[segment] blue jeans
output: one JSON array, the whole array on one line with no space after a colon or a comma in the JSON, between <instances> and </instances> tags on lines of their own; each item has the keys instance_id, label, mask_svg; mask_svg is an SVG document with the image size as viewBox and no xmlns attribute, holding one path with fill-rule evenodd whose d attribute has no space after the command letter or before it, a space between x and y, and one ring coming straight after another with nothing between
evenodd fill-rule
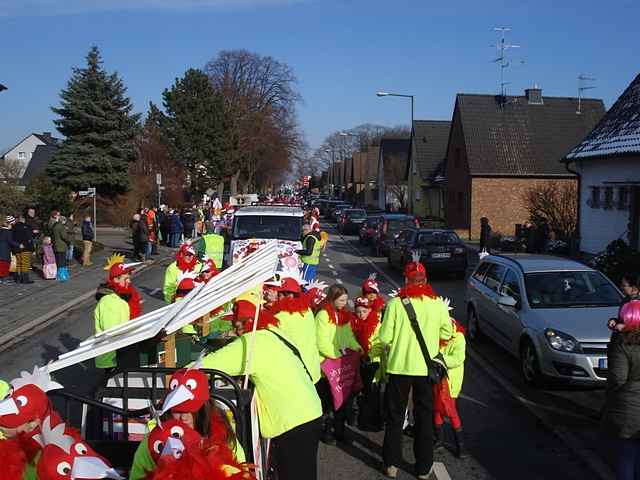
<instances>
[{"instance_id":1,"label":"blue jeans","mask_svg":"<svg viewBox=\"0 0 640 480\"><path fill-rule=\"evenodd\" d=\"M317 265L303 264L302 268L301 273L302 278L307 282L312 282L316 277Z\"/></svg>"},{"instance_id":2,"label":"blue jeans","mask_svg":"<svg viewBox=\"0 0 640 480\"><path fill-rule=\"evenodd\" d=\"M69 243L67 248L66 257L67 262L69 262L73 260L74 256L74 245L73 243Z\"/></svg>"},{"instance_id":3,"label":"blue jeans","mask_svg":"<svg viewBox=\"0 0 640 480\"><path fill-rule=\"evenodd\" d=\"M181 233L170 233L169 236L169 246L173 248L177 248L179 245Z\"/></svg>"},{"instance_id":4,"label":"blue jeans","mask_svg":"<svg viewBox=\"0 0 640 480\"><path fill-rule=\"evenodd\" d=\"M613 444L615 459L615 471L617 480L640 480L640 439L616 439Z\"/></svg>"}]
</instances>

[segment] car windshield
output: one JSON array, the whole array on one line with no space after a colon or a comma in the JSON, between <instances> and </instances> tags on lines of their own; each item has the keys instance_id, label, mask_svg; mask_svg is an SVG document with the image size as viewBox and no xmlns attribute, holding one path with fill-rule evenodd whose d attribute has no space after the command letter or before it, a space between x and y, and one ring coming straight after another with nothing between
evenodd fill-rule
<instances>
[{"instance_id":1,"label":"car windshield","mask_svg":"<svg viewBox=\"0 0 640 480\"><path fill-rule=\"evenodd\" d=\"M302 217L284 216L250 215L245 216L236 216L234 220L233 239L237 240L254 238L263 239L271 239L290 240L295 241L300 240L302 229Z\"/></svg>"},{"instance_id":2,"label":"car windshield","mask_svg":"<svg viewBox=\"0 0 640 480\"><path fill-rule=\"evenodd\" d=\"M357 219L361 219L366 218L366 212L363 210L358 210L355 209L351 210L346 210L344 213L350 218Z\"/></svg>"},{"instance_id":3,"label":"car windshield","mask_svg":"<svg viewBox=\"0 0 640 480\"><path fill-rule=\"evenodd\" d=\"M409 219L403 219L401 220L397 219L393 219L388 220L388 233L396 233L403 230L410 228L415 227L415 224L413 220L408 218Z\"/></svg>"},{"instance_id":4,"label":"car windshield","mask_svg":"<svg viewBox=\"0 0 640 480\"><path fill-rule=\"evenodd\" d=\"M560 308L614 306L621 304L622 297L615 287L600 272L592 271L567 271L565 272L546 272L525 274L525 282L529 303L532 308Z\"/></svg>"},{"instance_id":5,"label":"car windshield","mask_svg":"<svg viewBox=\"0 0 640 480\"><path fill-rule=\"evenodd\" d=\"M417 244L420 245L447 244L455 244L460 243L458 236L453 232L428 232L426 233L420 233Z\"/></svg>"}]
</instances>

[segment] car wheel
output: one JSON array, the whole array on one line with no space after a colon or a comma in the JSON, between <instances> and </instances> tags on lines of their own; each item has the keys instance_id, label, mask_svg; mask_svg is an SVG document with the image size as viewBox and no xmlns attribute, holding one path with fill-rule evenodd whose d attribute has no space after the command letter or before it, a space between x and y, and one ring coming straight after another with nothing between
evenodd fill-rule
<instances>
[{"instance_id":1,"label":"car wheel","mask_svg":"<svg viewBox=\"0 0 640 480\"><path fill-rule=\"evenodd\" d=\"M521 347L520 357L522 374L524 379L527 384L539 387L542 385L542 376L536 350L533 344L530 340L525 340Z\"/></svg>"},{"instance_id":2,"label":"car wheel","mask_svg":"<svg viewBox=\"0 0 640 480\"><path fill-rule=\"evenodd\" d=\"M467 324L467 336L470 342L475 343L479 343L482 338L482 334L480 328L479 322L479 318L474 308L470 307L468 311Z\"/></svg>"}]
</instances>

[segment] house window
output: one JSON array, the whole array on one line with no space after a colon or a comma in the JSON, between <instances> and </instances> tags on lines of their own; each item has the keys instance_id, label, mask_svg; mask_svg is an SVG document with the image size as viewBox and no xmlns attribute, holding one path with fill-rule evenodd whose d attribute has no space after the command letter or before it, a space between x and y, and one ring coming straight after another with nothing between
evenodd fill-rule
<instances>
[{"instance_id":1,"label":"house window","mask_svg":"<svg viewBox=\"0 0 640 480\"><path fill-rule=\"evenodd\" d=\"M605 187L604 190L604 206L603 204L604 209L612 209L613 207L613 187Z\"/></svg>"},{"instance_id":2,"label":"house window","mask_svg":"<svg viewBox=\"0 0 640 480\"><path fill-rule=\"evenodd\" d=\"M618 190L618 199L617 208L620 210L625 210L628 208L629 204L629 187L620 187Z\"/></svg>"},{"instance_id":3,"label":"house window","mask_svg":"<svg viewBox=\"0 0 640 480\"><path fill-rule=\"evenodd\" d=\"M596 186L590 187L591 189L591 196L587 202L588 205L593 208L599 208L600 206L600 187Z\"/></svg>"},{"instance_id":4,"label":"house window","mask_svg":"<svg viewBox=\"0 0 640 480\"><path fill-rule=\"evenodd\" d=\"M18 159L21 160L26 160L26 153L24 152L18 152Z\"/></svg>"}]
</instances>

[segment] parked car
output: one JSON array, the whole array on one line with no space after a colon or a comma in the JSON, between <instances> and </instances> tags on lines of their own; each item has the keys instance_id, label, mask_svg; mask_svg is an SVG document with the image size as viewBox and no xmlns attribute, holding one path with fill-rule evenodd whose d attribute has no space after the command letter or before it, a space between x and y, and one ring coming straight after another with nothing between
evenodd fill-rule
<instances>
[{"instance_id":1,"label":"parked car","mask_svg":"<svg viewBox=\"0 0 640 480\"><path fill-rule=\"evenodd\" d=\"M411 260L413 252L418 251L422 254L420 258L428 273L438 272L455 274L459 278L464 278L468 264L468 254L467 249L462 241L454 231L450 230L434 229L410 228L399 233L389 249L388 260L390 266L402 269L407 262Z\"/></svg>"},{"instance_id":2,"label":"parked car","mask_svg":"<svg viewBox=\"0 0 640 480\"><path fill-rule=\"evenodd\" d=\"M365 221L367 217L366 213L364 209L346 209L342 211L340 221L338 224L338 230L343 234L349 235L353 234L357 234L361 226Z\"/></svg>"},{"instance_id":3,"label":"parked car","mask_svg":"<svg viewBox=\"0 0 640 480\"><path fill-rule=\"evenodd\" d=\"M384 214L381 219L375 232L371 240L371 245L372 255L377 256L386 256L393 241L395 236L401 231L413 227L419 227L420 225L417 219L411 215L403 214Z\"/></svg>"},{"instance_id":4,"label":"parked car","mask_svg":"<svg viewBox=\"0 0 640 480\"><path fill-rule=\"evenodd\" d=\"M352 205L343 203L337 205L333 207L332 208L330 215L330 217L333 221L338 222L340 221L340 217L342 213L342 211L348 209L352 208Z\"/></svg>"},{"instance_id":5,"label":"parked car","mask_svg":"<svg viewBox=\"0 0 640 480\"><path fill-rule=\"evenodd\" d=\"M331 212L331 208L339 204L344 203L340 200L334 199L325 199L327 200L322 200L319 205L320 214L326 218L329 218Z\"/></svg>"},{"instance_id":6,"label":"parked car","mask_svg":"<svg viewBox=\"0 0 640 480\"><path fill-rule=\"evenodd\" d=\"M359 231L359 240L360 244L365 245L370 244L371 240L377 229L379 223L382 219L382 215L371 216L370 213L366 219L361 225Z\"/></svg>"},{"instance_id":7,"label":"parked car","mask_svg":"<svg viewBox=\"0 0 640 480\"><path fill-rule=\"evenodd\" d=\"M568 259L546 255L510 254L486 256L479 264L468 280L466 292L466 302L468 314L467 337L473 342L485 335L519 359L524 380L532 385L540 385L548 378L579 384L603 384L607 379L607 346L610 336L606 320L617 316L619 306L623 298L616 286L600 272L580 263Z\"/></svg>"},{"instance_id":8,"label":"parked car","mask_svg":"<svg viewBox=\"0 0 640 480\"><path fill-rule=\"evenodd\" d=\"M447 229L448 227L445 219L440 217L434 216L426 216L424 217L420 217L419 221L422 228L435 229Z\"/></svg>"}]
</instances>

